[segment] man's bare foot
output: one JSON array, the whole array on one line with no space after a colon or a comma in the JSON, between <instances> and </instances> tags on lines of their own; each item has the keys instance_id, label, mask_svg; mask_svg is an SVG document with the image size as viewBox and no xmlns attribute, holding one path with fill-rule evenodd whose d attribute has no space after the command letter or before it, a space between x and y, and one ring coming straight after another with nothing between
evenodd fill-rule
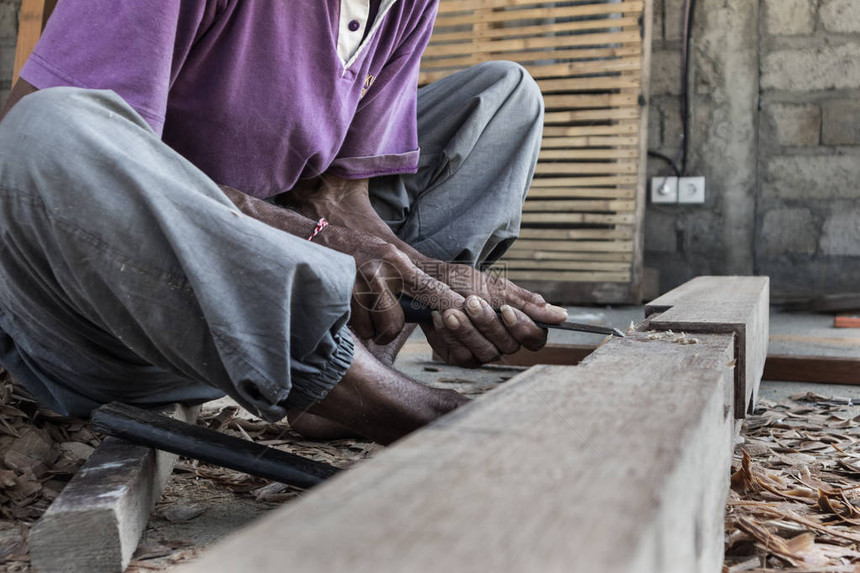
<instances>
[{"instance_id":1,"label":"man's bare foot","mask_svg":"<svg viewBox=\"0 0 860 573\"><path fill-rule=\"evenodd\" d=\"M344 377L323 400L312 407L308 412L316 417L333 422L344 429L383 444L388 444L470 401L455 391L428 387L384 365L373 357L361 344L356 344L352 365ZM318 435L337 429L335 425L317 425ZM314 432L314 428L309 426L308 431Z\"/></svg>"},{"instance_id":2,"label":"man's bare foot","mask_svg":"<svg viewBox=\"0 0 860 573\"><path fill-rule=\"evenodd\" d=\"M390 343L383 345L379 345L371 341L367 341L365 345L372 355L384 365L392 367L399 353L414 330L417 325L413 324L407 323L399 335Z\"/></svg>"},{"instance_id":3,"label":"man's bare foot","mask_svg":"<svg viewBox=\"0 0 860 573\"><path fill-rule=\"evenodd\" d=\"M317 415L311 413L298 410L289 411L287 417L290 428L304 437L313 440L332 440L356 438L362 438L359 434L340 424Z\"/></svg>"}]
</instances>

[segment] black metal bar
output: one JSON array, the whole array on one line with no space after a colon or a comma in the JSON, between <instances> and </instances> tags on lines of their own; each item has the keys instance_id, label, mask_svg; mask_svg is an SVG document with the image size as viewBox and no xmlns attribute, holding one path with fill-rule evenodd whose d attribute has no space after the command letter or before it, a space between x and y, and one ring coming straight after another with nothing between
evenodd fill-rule
<instances>
[{"instance_id":1,"label":"black metal bar","mask_svg":"<svg viewBox=\"0 0 860 573\"><path fill-rule=\"evenodd\" d=\"M146 410L114 402L95 409L91 422L91 429L134 443L159 449L301 488L308 488L318 484L338 472L339 468L305 458L174 419Z\"/></svg>"}]
</instances>

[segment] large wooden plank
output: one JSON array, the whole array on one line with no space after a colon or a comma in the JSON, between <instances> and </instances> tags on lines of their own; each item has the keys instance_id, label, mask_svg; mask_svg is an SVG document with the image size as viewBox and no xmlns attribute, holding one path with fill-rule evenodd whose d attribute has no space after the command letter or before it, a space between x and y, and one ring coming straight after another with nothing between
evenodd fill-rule
<instances>
[{"instance_id":1,"label":"large wooden plank","mask_svg":"<svg viewBox=\"0 0 860 573\"><path fill-rule=\"evenodd\" d=\"M192 573L305 571L312 572L484 572L719 573L722 561L724 505L727 495L732 446L733 335L704 335L697 346L650 340L644 333L610 341L577 367L538 367L521 374L502 387L399 442L371 460L331 480L298 501L278 509L179 571Z\"/></svg>"},{"instance_id":2,"label":"large wooden plank","mask_svg":"<svg viewBox=\"0 0 860 573\"><path fill-rule=\"evenodd\" d=\"M725 277L703 276L695 278L646 305L645 310L652 328L659 330L672 330L693 333L722 333L731 332L736 335L738 362L736 370L735 412L738 417L744 417L747 411L754 406L767 355L769 320L769 277Z\"/></svg>"},{"instance_id":3,"label":"large wooden plank","mask_svg":"<svg viewBox=\"0 0 860 573\"><path fill-rule=\"evenodd\" d=\"M769 355L765 365L763 379L790 382L803 382L855 385L860 386L860 357L844 357L789 355Z\"/></svg>"},{"instance_id":4,"label":"large wooden plank","mask_svg":"<svg viewBox=\"0 0 860 573\"><path fill-rule=\"evenodd\" d=\"M88 573L121 573L127 566L137 546L141 534L172 470L177 456L165 452L131 444L115 438L106 438L69 483L33 528L30 538L32 564L36 570L45 573L76 573L84 571ZM183 421L193 421L198 410L174 404L163 411Z\"/></svg>"}]
</instances>

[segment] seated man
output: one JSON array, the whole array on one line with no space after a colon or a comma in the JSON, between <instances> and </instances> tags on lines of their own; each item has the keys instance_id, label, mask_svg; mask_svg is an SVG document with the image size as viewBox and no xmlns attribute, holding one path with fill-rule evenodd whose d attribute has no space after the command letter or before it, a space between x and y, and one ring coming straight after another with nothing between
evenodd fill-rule
<instances>
[{"instance_id":1,"label":"seated man","mask_svg":"<svg viewBox=\"0 0 860 573\"><path fill-rule=\"evenodd\" d=\"M434 319L421 325L434 349L450 363L477 366L524 346L535 349L545 344L546 333L532 321L561 322L567 314L532 293L475 269L500 257L518 233L521 205L532 177L540 143L543 109L537 85L519 65L495 62L481 65L417 90L419 59L431 33L436 9L434 0L163 0L131 2L61 0L7 103L0 132L0 362L48 408L81 416L112 399L145 406L172 401L200 402L227 394L267 421L289 417L297 430L322 437L348 431L387 443L464 403L462 396L421 385L389 367L410 330L396 301L402 293L429 303Z\"/></svg>"}]
</instances>

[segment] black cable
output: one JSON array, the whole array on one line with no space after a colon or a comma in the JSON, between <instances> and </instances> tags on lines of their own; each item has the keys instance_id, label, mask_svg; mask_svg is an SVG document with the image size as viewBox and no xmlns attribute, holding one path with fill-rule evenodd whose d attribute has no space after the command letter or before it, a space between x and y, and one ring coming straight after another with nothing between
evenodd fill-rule
<instances>
[{"instance_id":1,"label":"black cable","mask_svg":"<svg viewBox=\"0 0 860 573\"><path fill-rule=\"evenodd\" d=\"M647 153L649 157L660 159L667 163L673 170L677 177L681 177L681 172L673 159L661 153L655 151L649 150Z\"/></svg>"},{"instance_id":2,"label":"black cable","mask_svg":"<svg viewBox=\"0 0 860 573\"><path fill-rule=\"evenodd\" d=\"M684 41L682 62L681 89L681 103L682 115L681 119L683 128L682 147L681 174L686 175L687 171L689 140L689 112L690 108L689 95L689 79L690 67L689 63L691 51L691 42L696 0L687 0L686 5L684 28Z\"/></svg>"}]
</instances>

